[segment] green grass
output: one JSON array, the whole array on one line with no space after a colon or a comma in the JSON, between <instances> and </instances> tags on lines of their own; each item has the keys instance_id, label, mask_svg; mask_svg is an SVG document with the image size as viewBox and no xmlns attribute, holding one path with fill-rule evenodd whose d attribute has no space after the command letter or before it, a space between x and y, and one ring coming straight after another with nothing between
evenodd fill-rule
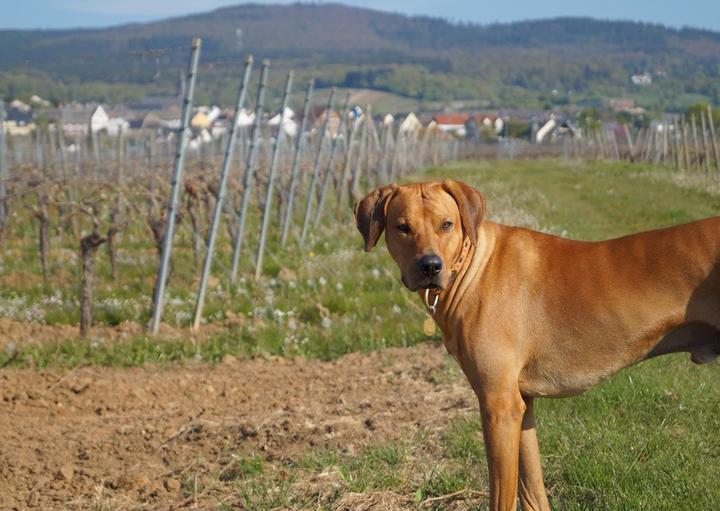
<instances>
[{"instance_id":1,"label":"green grass","mask_svg":"<svg viewBox=\"0 0 720 511\"><path fill-rule=\"evenodd\" d=\"M554 510L666 510L715 509L720 503L720 367L692 365L686 355L676 355L647 362L626 370L583 395L570 399L538 401L536 413L546 482ZM700 188L677 185L669 171L634 165L543 161L525 162L468 162L428 172L422 179L451 177L469 182L487 193L489 216L525 224L582 239L601 239L692 220L720 213L720 198ZM416 504L428 498L470 488L481 492L487 490L487 477L478 416L454 420L435 440L431 435L406 441L404 463L382 466L380 484L368 484L365 488L383 489L401 494L414 493ZM324 453L325 462L310 468L319 472L339 463L355 467L374 465L371 449L348 461L336 453ZM462 381L462 377L453 372L439 372L433 381ZM462 509L484 508L486 502L482 498L466 501Z\"/></svg>"},{"instance_id":2,"label":"green grass","mask_svg":"<svg viewBox=\"0 0 720 511\"><path fill-rule=\"evenodd\" d=\"M554 510L715 510L720 504L720 366L693 366L684 354L649 361L626 370L577 398L539 401L536 410L545 477ZM189 360L218 361L227 353L242 356L264 353L329 359L350 351L367 351L388 346L409 345L422 340L419 327L422 311L414 296L401 288L395 267L382 246L369 254L362 253L360 239L351 224L341 223L316 234L304 251L292 250L269 261L271 276L256 283L246 275L236 287L221 283L223 290L212 296L207 312L219 322L232 313L241 319L198 343L186 336L156 339L141 334L125 341L81 340L18 347L18 352L0 354L0 363L71 366L94 364L121 366ZM525 225L581 239L600 239L720 214L720 197L701 182L684 182L667 170L638 165L555 161L462 162L446 168L433 169L416 179L459 178L476 186L486 194L490 218L517 225ZM254 454L240 456L216 479L231 484L248 509L284 507L329 509L348 492L392 492L411 506L464 489L472 489L461 509L483 509L488 480L478 417L474 414L452 420L440 431L419 431L410 438L378 441L355 454L319 449L291 462L263 459ZM72 296L72 289L50 289L30 280L0 291L0 305L6 308L22 300L35 312L62 317L63 298ZM110 324L123 318L147 290L148 270L129 263L124 269L124 284L118 289L105 279L100 296L122 298L111 319L100 319ZM191 311L192 274L186 239L181 237L169 314ZM20 260L4 257L4 272L22 269L33 272L32 247L26 247ZM437 384L464 381L455 365L449 365L430 378ZM282 267L294 271L292 280L277 277ZM308 490L308 481L317 479L331 483ZM197 483L193 474L183 483L189 493ZM421 508L444 509L445 500ZM106 262L101 262L100 273L107 272Z\"/></svg>"},{"instance_id":3,"label":"green grass","mask_svg":"<svg viewBox=\"0 0 720 511\"><path fill-rule=\"evenodd\" d=\"M72 338L39 344L21 344L0 353L0 364L71 367L89 364L128 366L189 359L216 362L226 354L241 356L270 354L330 359L352 351L368 351L391 346L408 346L424 340L420 327L423 312L419 301L399 283L398 270L381 245L367 255L361 249L361 240L353 225L347 221L331 223L313 233L303 249L292 243L287 250L277 251L277 239L271 239L264 278L256 281L252 278L254 235L251 228L238 283L228 282L229 241L219 241L219 263L215 267L216 281L209 291L205 313L209 326L199 340L186 335L193 311L198 271L192 260L188 228L179 228L164 320L177 331L155 338L136 333L118 341L101 328L87 340ZM720 213L720 196L706 191L701 181L683 185L667 170L640 165L546 160L465 162L432 170L413 179L459 178L473 184L486 194L490 219L537 228L580 239L602 239L640 230L684 222ZM14 223L0 262L0 317L50 324L77 324L78 271L73 240L57 233L50 253L51 282L41 282L31 219ZM127 320L145 325L148 321L156 255L142 224L136 222L121 234L119 280L110 280L106 251L99 250L95 307L95 324L111 327Z\"/></svg>"}]
</instances>

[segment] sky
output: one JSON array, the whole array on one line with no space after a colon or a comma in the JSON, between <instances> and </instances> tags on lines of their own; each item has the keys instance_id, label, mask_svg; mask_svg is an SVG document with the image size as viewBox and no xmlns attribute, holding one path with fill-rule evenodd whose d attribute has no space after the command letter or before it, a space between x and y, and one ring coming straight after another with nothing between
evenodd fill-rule
<instances>
[{"instance_id":1,"label":"sky","mask_svg":"<svg viewBox=\"0 0 720 511\"><path fill-rule=\"evenodd\" d=\"M341 0L346 4L414 15L428 15L456 21L484 23L503 22L563 16L588 16L603 19L619 19L652 22L675 27L689 26L720 31L720 0L601 0L518 0L508 1L462 0ZM239 0L20 0L0 0L0 29L97 27L133 22L141 22L206 11L224 6L243 3ZM254 3L291 3L286 1L254 0Z\"/></svg>"}]
</instances>

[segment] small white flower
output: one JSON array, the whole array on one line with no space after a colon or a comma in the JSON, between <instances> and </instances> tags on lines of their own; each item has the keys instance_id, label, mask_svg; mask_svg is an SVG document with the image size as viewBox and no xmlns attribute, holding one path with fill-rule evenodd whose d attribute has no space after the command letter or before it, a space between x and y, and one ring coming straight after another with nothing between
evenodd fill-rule
<instances>
[{"instance_id":1,"label":"small white flower","mask_svg":"<svg viewBox=\"0 0 720 511\"><path fill-rule=\"evenodd\" d=\"M377 279L380 278L380 271L376 268L375 267L372 271L372 274L373 278Z\"/></svg>"},{"instance_id":2,"label":"small white flower","mask_svg":"<svg viewBox=\"0 0 720 511\"><path fill-rule=\"evenodd\" d=\"M321 275L318 279L318 282L320 286L325 286L327 283L327 279L326 279L322 276Z\"/></svg>"},{"instance_id":3,"label":"small white flower","mask_svg":"<svg viewBox=\"0 0 720 511\"><path fill-rule=\"evenodd\" d=\"M339 281L336 285L336 289L339 291L342 291L343 289L343 284L340 282Z\"/></svg>"},{"instance_id":4,"label":"small white flower","mask_svg":"<svg viewBox=\"0 0 720 511\"><path fill-rule=\"evenodd\" d=\"M399 314L402 312L400 307L396 304L394 304L392 308L392 312L395 314Z\"/></svg>"},{"instance_id":5,"label":"small white flower","mask_svg":"<svg viewBox=\"0 0 720 511\"><path fill-rule=\"evenodd\" d=\"M327 316L322 319L322 326L327 329L330 329L332 325L332 321L330 317L328 316Z\"/></svg>"}]
</instances>

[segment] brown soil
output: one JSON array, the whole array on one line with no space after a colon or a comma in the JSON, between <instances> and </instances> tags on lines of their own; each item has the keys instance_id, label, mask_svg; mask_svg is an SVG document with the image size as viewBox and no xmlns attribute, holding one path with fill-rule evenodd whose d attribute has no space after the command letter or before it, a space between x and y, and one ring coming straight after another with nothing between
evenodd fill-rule
<instances>
[{"instance_id":1,"label":"brown soil","mask_svg":"<svg viewBox=\"0 0 720 511\"><path fill-rule=\"evenodd\" d=\"M7 349L9 345L17 347L29 345L38 345L52 342L59 343L66 341L77 340L79 336L79 326L73 325L30 323L0 318L0 350ZM207 324L197 332L189 331L185 328L178 328L164 323L160 323L159 336L164 339L179 339L191 335L197 340L201 341L226 330L229 327L241 325L247 320L244 316L227 311L227 318L223 321ZM119 341L143 334L148 330L140 324L129 321L125 321L116 326L98 325L93 325L89 338L105 341Z\"/></svg>"},{"instance_id":2,"label":"brown soil","mask_svg":"<svg viewBox=\"0 0 720 511\"><path fill-rule=\"evenodd\" d=\"M475 398L464 380L459 378L442 345L428 344L409 349L390 349L367 355L351 354L332 362L277 359L238 361L229 356L217 366L118 368L86 368L67 371L51 370L10 369L0 370L0 509L139 509L216 508L219 501L236 507L238 499L219 476L214 487L197 490L187 487L190 473L219 474L233 462L232 455L254 452L271 461L297 460L312 450L325 447L353 453L366 444L410 434L420 428L435 429L459 414L475 413Z\"/></svg>"}]
</instances>

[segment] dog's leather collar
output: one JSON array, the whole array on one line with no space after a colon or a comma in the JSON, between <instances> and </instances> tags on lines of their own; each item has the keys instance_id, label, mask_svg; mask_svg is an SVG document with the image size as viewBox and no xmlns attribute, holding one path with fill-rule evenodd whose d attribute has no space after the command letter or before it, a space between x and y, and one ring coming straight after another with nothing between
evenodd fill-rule
<instances>
[{"instance_id":1,"label":"dog's leather collar","mask_svg":"<svg viewBox=\"0 0 720 511\"><path fill-rule=\"evenodd\" d=\"M448 283L448 287L454 280L465 261L469 253L472 243L469 237L465 236L460 254L450 269L451 275ZM437 297L439 297L440 293L431 290L426 290L425 299L424 299L427 311L433 317L436 308L430 306L429 301L428 291L431 293L435 293L435 307L437 304Z\"/></svg>"},{"instance_id":2,"label":"dog's leather collar","mask_svg":"<svg viewBox=\"0 0 720 511\"><path fill-rule=\"evenodd\" d=\"M469 252L472 243L469 237L466 235L463 241L463 246L460 255L451 268L451 273L455 274L461 269L464 262Z\"/></svg>"}]
</instances>

